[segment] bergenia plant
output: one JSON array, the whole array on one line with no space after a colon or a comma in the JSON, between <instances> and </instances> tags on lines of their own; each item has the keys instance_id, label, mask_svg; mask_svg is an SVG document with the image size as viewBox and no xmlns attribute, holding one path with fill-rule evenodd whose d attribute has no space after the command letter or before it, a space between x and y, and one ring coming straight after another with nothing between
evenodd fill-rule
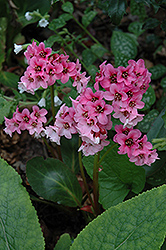
<instances>
[{"instance_id":1,"label":"bergenia plant","mask_svg":"<svg viewBox=\"0 0 166 250\"><path fill-rule=\"evenodd\" d=\"M144 108L144 103L142 99L143 94L147 91L151 79L151 75L145 67L144 60L140 59L137 61L129 60L127 68L120 66L116 68L111 64L105 61L99 67L99 71L96 75L93 85L90 81L90 76L86 76L86 72L81 72L81 65L77 59L76 63L69 60L69 56L66 53L62 54L54 53L51 48L45 46L42 41L38 46L34 40L27 48L24 54L28 62L28 66L18 85L20 93L27 92L34 95L36 90L41 89L45 90L50 88L52 118L51 122L47 122L49 117L48 112L45 108L40 108L36 105L32 107L32 110L17 108L11 119L5 118L5 132L11 136L15 131L20 134L26 129L30 134L36 138L42 138L49 148L49 141L54 143L58 146L53 150L58 151L53 156L57 155L60 161L64 161L61 152L61 138L65 137L70 140L76 133L79 138L79 145L78 149L80 169L84 184L90 203L90 211L96 216L101 213L103 208L99 204L100 196L98 182L99 173L105 167L100 164L111 150L117 145L119 157L125 154L128 156L128 160L138 166L148 165L149 166L159 158L156 149L152 149L152 144L148 141L147 136L142 134L140 130L136 126L143 118L143 114L139 114L138 110ZM70 98L72 105L69 107L56 95L60 102L59 110L55 112L55 101L54 90L59 86L59 81L65 85L70 79L72 80L72 85L76 88L78 93L76 99ZM92 156L94 154L93 183L93 198L87 183L84 171L84 166L82 162L82 157ZM120 125L116 124L113 128L112 117L120 120ZM112 138L108 135L112 127L116 132ZM80 202L76 202L80 209L86 210ZM106 146L107 150L103 155L102 151ZM29 182L31 183L30 177Z\"/></svg>"}]
</instances>

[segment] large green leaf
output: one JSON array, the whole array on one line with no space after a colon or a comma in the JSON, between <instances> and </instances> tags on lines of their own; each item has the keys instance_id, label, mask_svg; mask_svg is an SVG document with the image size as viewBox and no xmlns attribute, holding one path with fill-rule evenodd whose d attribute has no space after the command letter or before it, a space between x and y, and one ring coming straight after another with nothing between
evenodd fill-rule
<instances>
[{"instance_id":1,"label":"large green leaf","mask_svg":"<svg viewBox=\"0 0 166 250\"><path fill-rule=\"evenodd\" d=\"M69 250L71 245L71 239L69 234L66 233L62 235L61 236L56 245L54 249L55 250Z\"/></svg>"},{"instance_id":2,"label":"large green leaf","mask_svg":"<svg viewBox=\"0 0 166 250\"><path fill-rule=\"evenodd\" d=\"M145 172L143 168L137 166L133 163L131 163L126 155L119 155L117 152L119 146L115 146L106 156L101 163L100 166L102 170L99 174L99 201L103 206L106 209L123 201L125 197L126 197L130 190L135 193L141 192L144 187L145 181ZM83 157L83 163L87 171L92 179L93 173L93 156ZM108 149L108 146L103 151L104 154Z\"/></svg>"},{"instance_id":3,"label":"large green leaf","mask_svg":"<svg viewBox=\"0 0 166 250\"><path fill-rule=\"evenodd\" d=\"M26 168L28 180L34 191L39 195L46 199L68 206L74 207L80 205L82 197L82 193L81 188L78 181L76 177L70 169L63 163L57 159L48 158L45 160L41 157L35 157L27 162L27 170Z\"/></svg>"},{"instance_id":4,"label":"large green leaf","mask_svg":"<svg viewBox=\"0 0 166 250\"><path fill-rule=\"evenodd\" d=\"M129 33L121 32L123 31L114 31L111 38L111 49L114 55L117 53L123 54L125 56L130 58L131 60L132 58L134 59L137 54L137 44L136 37L133 35Z\"/></svg>"},{"instance_id":5,"label":"large green leaf","mask_svg":"<svg viewBox=\"0 0 166 250\"><path fill-rule=\"evenodd\" d=\"M90 249L111 250L155 250L159 249L163 243L165 237L166 231L166 189L166 185L151 190L139 195L139 196L110 208L101 215L94 220L78 235L73 244L70 248L70 250L92 250Z\"/></svg>"},{"instance_id":6,"label":"large green leaf","mask_svg":"<svg viewBox=\"0 0 166 250\"><path fill-rule=\"evenodd\" d=\"M74 10L73 4L70 2L67 2L63 3L62 7L63 11L67 12L68 13L72 14Z\"/></svg>"},{"instance_id":7,"label":"large green leaf","mask_svg":"<svg viewBox=\"0 0 166 250\"><path fill-rule=\"evenodd\" d=\"M73 172L73 173L77 174L79 170L78 150L78 135L73 135L71 140L70 138L70 140L64 137L61 138L61 149L62 157L64 162Z\"/></svg>"},{"instance_id":8,"label":"large green leaf","mask_svg":"<svg viewBox=\"0 0 166 250\"><path fill-rule=\"evenodd\" d=\"M26 190L21 184L22 181L20 177L13 168L8 165L4 160L0 159L0 249L5 250L29 250L31 249L44 250L44 239L42 236L40 225L39 225L36 212L30 201L29 195Z\"/></svg>"}]
</instances>

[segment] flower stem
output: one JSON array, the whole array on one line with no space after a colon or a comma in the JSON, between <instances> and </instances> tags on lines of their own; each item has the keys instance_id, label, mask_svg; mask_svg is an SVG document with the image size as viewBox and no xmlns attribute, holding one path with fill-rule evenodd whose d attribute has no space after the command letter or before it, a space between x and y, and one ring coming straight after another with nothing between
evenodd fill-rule
<instances>
[{"instance_id":1,"label":"flower stem","mask_svg":"<svg viewBox=\"0 0 166 250\"><path fill-rule=\"evenodd\" d=\"M94 211L95 211L95 208L94 203L90 194L88 186L85 175L83 166L82 161L81 151L79 151L78 155L79 153L79 162L81 175L83 179L84 186L90 202L92 206ZM81 140L79 137L79 145L81 145Z\"/></svg>"},{"instance_id":2,"label":"flower stem","mask_svg":"<svg viewBox=\"0 0 166 250\"><path fill-rule=\"evenodd\" d=\"M99 173L98 169L99 163L99 153L97 153L96 155L95 153L94 161L93 176L93 187L94 201L95 211L96 217L99 213L100 215L100 210L98 201L99 195L98 177L98 173Z\"/></svg>"},{"instance_id":3,"label":"flower stem","mask_svg":"<svg viewBox=\"0 0 166 250\"><path fill-rule=\"evenodd\" d=\"M54 85L52 85L50 86L51 100L51 106L52 112L53 122L55 122L55 112L54 99Z\"/></svg>"}]
</instances>

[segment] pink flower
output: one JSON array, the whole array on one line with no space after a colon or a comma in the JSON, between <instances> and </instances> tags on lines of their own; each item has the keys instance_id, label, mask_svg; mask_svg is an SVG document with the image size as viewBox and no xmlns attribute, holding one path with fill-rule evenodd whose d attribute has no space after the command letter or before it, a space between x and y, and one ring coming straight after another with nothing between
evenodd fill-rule
<instances>
[{"instance_id":1,"label":"pink flower","mask_svg":"<svg viewBox=\"0 0 166 250\"><path fill-rule=\"evenodd\" d=\"M64 83L68 82L70 76L74 76L75 75L77 71L76 72L76 67L74 62L70 62L62 61L63 70L61 74L60 72L60 78L62 83Z\"/></svg>"},{"instance_id":2,"label":"pink flower","mask_svg":"<svg viewBox=\"0 0 166 250\"><path fill-rule=\"evenodd\" d=\"M50 139L50 141L54 142L59 145L60 145L60 137L57 132L56 129L56 127L54 126L49 125L49 127L46 127L45 132L46 137Z\"/></svg>"},{"instance_id":3,"label":"pink flower","mask_svg":"<svg viewBox=\"0 0 166 250\"><path fill-rule=\"evenodd\" d=\"M10 137L12 137L12 133L16 132L15 131L20 134L21 134L20 123L16 118L15 116L15 112L13 115L13 118L9 119L5 117L4 116L5 120L5 124L6 128L4 130L5 133L10 135Z\"/></svg>"},{"instance_id":4,"label":"pink flower","mask_svg":"<svg viewBox=\"0 0 166 250\"><path fill-rule=\"evenodd\" d=\"M38 57L44 59L42 60L47 60L47 58L51 55L52 49L48 47L46 48L45 49L45 45L42 41L37 48L36 46L36 53Z\"/></svg>"},{"instance_id":5,"label":"pink flower","mask_svg":"<svg viewBox=\"0 0 166 250\"><path fill-rule=\"evenodd\" d=\"M137 141L140 136L141 136L141 132L137 129L132 129L126 136L124 133L120 134L120 133L116 135L115 140L117 142L121 145L119 148L120 151L117 153L122 154L123 154L127 153L129 158L130 157L131 157L133 150L137 149L138 147L138 143Z\"/></svg>"},{"instance_id":6,"label":"pink flower","mask_svg":"<svg viewBox=\"0 0 166 250\"><path fill-rule=\"evenodd\" d=\"M126 68L122 66L119 66L117 70L118 70L117 77L117 82L121 83L122 81L125 85L129 86L133 80L134 82L136 78L133 72L133 67L130 65L126 67Z\"/></svg>"},{"instance_id":7,"label":"pink flower","mask_svg":"<svg viewBox=\"0 0 166 250\"><path fill-rule=\"evenodd\" d=\"M41 109L39 109L39 107L35 105L35 106L32 107L33 112L32 112L30 116L31 116L32 119L37 121L40 122L45 123L47 122L47 118L44 116L48 113L47 110L43 108Z\"/></svg>"},{"instance_id":8,"label":"pink flower","mask_svg":"<svg viewBox=\"0 0 166 250\"><path fill-rule=\"evenodd\" d=\"M107 64L105 67L104 72L104 76L105 76L101 81L100 79L100 84L104 89L108 90L110 87L110 85L114 83L115 85L117 82L117 69L112 66L111 64Z\"/></svg>"},{"instance_id":9,"label":"pink flower","mask_svg":"<svg viewBox=\"0 0 166 250\"><path fill-rule=\"evenodd\" d=\"M89 112L89 115L92 116L96 116L100 124L101 123L102 125L106 125L108 123L108 119L107 114L108 116L111 112L112 114L113 109L111 105L107 104L106 104L104 100L98 100L94 102L95 103L89 101L88 103L87 101L86 107Z\"/></svg>"},{"instance_id":10,"label":"pink flower","mask_svg":"<svg viewBox=\"0 0 166 250\"><path fill-rule=\"evenodd\" d=\"M16 113L15 117L20 123L20 129L23 130L27 129L27 127L30 123L32 119L30 115L30 113L28 109L26 108L21 112L23 113Z\"/></svg>"}]
</instances>

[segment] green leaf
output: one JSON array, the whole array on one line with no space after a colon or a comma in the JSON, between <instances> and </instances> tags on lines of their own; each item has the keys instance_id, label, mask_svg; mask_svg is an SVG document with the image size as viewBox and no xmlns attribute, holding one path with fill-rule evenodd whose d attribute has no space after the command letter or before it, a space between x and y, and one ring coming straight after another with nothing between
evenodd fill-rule
<instances>
[{"instance_id":1,"label":"green leaf","mask_svg":"<svg viewBox=\"0 0 166 250\"><path fill-rule=\"evenodd\" d=\"M143 249L150 250L155 249L160 249L161 245L163 244L166 232L165 226L166 222L166 185L162 186L143 193L127 201L110 208L91 222L86 227L77 237L74 241L73 245L70 248L70 250L89 250L94 249L111 250L120 249L124 250L135 249L139 250Z\"/></svg>"},{"instance_id":2,"label":"green leaf","mask_svg":"<svg viewBox=\"0 0 166 250\"><path fill-rule=\"evenodd\" d=\"M163 20L162 24L161 22L161 26L162 30L166 32L166 20Z\"/></svg>"},{"instance_id":3,"label":"green leaf","mask_svg":"<svg viewBox=\"0 0 166 250\"><path fill-rule=\"evenodd\" d=\"M157 186L161 185L166 184L166 162L165 164L160 166L159 170L156 172L155 173L155 174L146 179L146 182L149 184L153 186Z\"/></svg>"},{"instance_id":4,"label":"green leaf","mask_svg":"<svg viewBox=\"0 0 166 250\"><path fill-rule=\"evenodd\" d=\"M159 111L154 109L152 110L145 116L144 117L142 121L140 123L139 121L138 128L142 133L147 133L150 129L153 122L159 114Z\"/></svg>"},{"instance_id":5,"label":"green leaf","mask_svg":"<svg viewBox=\"0 0 166 250\"><path fill-rule=\"evenodd\" d=\"M143 168L137 166L133 163L129 162L127 155L120 155L117 153L118 147L117 145L113 147L101 163L100 166L102 170L99 174L99 201L103 206L106 209L123 201L125 197L126 197L130 190L135 193L139 193L143 189L145 182L145 172ZM83 157L83 163L87 171L91 178L93 177L93 156ZM103 155L108 149L108 146L102 151Z\"/></svg>"},{"instance_id":6,"label":"green leaf","mask_svg":"<svg viewBox=\"0 0 166 250\"><path fill-rule=\"evenodd\" d=\"M71 140L70 138L70 140L64 137L61 138L61 151L63 160L66 165L71 169L73 173L77 174L79 170L78 150L78 135L73 135Z\"/></svg>"},{"instance_id":7,"label":"green leaf","mask_svg":"<svg viewBox=\"0 0 166 250\"><path fill-rule=\"evenodd\" d=\"M17 89L19 78L19 76L13 73L8 72L4 71L1 71L0 74L0 81L3 85L8 87Z\"/></svg>"},{"instance_id":8,"label":"green leaf","mask_svg":"<svg viewBox=\"0 0 166 250\"><path fill-rule=\"evenodd\" d=\"M149 69L149 71L152 75L151 78L152 80L156 80L160 78L165 74L166 74L166 67L165 66L161 64L158 64L153 67Z\"/></svg>"},{"instance_id":9,"label":"green leaf","mask_svg":"<svg viewBox=\"0 0 166 250\"><path fill-rule=\"evenodd\" d=\"M38 1L30 0L23 0L25 1L19 0L14 0L14 3L17 7L17 13L20 13L18 14L24 16L27 11L31 11L30 12L38 9L41 14L43 15L50 10L50 2L52 1L48 0L42 0Z\"/></svg>"},{"instance_id":10,"label":"green leaf","mask_svg":"<svg viewBox=\"0 0 166 250\"><path fill-rule=\"evenodd\" d=\"M60 238L57 243L54 249L55 250L69 250L71 245L71 239L69 234L65 233L64 234L60 236Z\"/></svg>"},{"instance_id":11,"label":"green leaf","mask_svg":"<svg viewBox=\"0 0 166 250\"><path fill-rule=\"evenodd\" d=\"M148 133L147 134L148 139L151 143L152 139L157 138L162 138L166 137L166 129L164 127L165 124L163 119L162 118L163 115L165 114L165 110L163 110L160 114L154 121L152 124L152 125Z\"/></svg>"},{"instance_id":12,"label":"green leaf","mask_svg":"<svg viewBox=\"0 0 166 250\"><path fill-rule=\"evenodd\" d=\"M151 85L150 85L146 92L143 94L142 100L145 104L145 106L140 110L143 111L148 109L155 103L156 99L155 92Z\"/></svg>"},{"instance_id":13,"label":"green leaf","mask_svg":"<svg viewBox=\"0 0 166 250\"><path fill-rule=\"evenodd\" d=\"M41 157L35 157L27 162L27 166L26 168L28 180L34 191L45 199L53 201L63 205L74 207L80 205L82 197L82 193L81 188L76 177L68 167L63 163L57 159L48 158L45 160Z\"/></svg>"},{"instance_id":14,"label":"green leaf","mask_svg":"<svg viewBox=\"0 0 166 250\"><path fill-rule=\"evenodd\" d=\"M12 102L9 102L4 99L5 98L0 97L0 124L2 124L4 120L4 116L7 117L10 111L10 109L13 104Z\"/></svg>"},{"instance_id":15,"label":"green leaf","mask_svg":"<svg viewBox=\"0 0 166 250\"><path fill-rule=\"evenodd\" d=\"M2 68L2 63L4 62L5 58L5 48L6 44L5 46L6 40L6 32L7 24L7 20L4 16L3 18L0 18L0 28L1 26L0 33L0 41L1 39L0 48L0 52L1 50L0 57L0 71Z\"/></svg>"},{"instance_id":16,"label":"green leaf","mask_svg":"<svg viewBox=\"0 0 166 250\"><path fill-rule=\"evenodd\" d=\"M0 191L1 189L0 196L0 248L4 250L28 250L33 249L44 250L44 240L38 220L36 212L34 208L31 203L29 196L25 188L21 185L22 181L20 177L13 168L8 165L3 159L0 159Z\"/></svg>"},{"instance_id":17,"label":"green leaf","mask_svg":"<svg viewBox=\"0 0 166 250\"><path fill-rule=\"evenodd\" d=\"M91 50L92 49L85 49L84 51L83 49L82 56L84 62L87 67L93 64L97 58Z\"/></svg>"},{"instance_id":18,"label":"green leaf","mask_svg":"<svg viewBox=\"0 0 166 250\"><path fill-rule=\"evenodd\" d=\"M98 57L102 58L103 56L107 51L107 49L105 49L102 45L98 44L95 44L91 46L91 48L92 52L98 56Z\"/></svg>"},{"instance_id":19,"label":"green leaf","mask_svg":"<svg viewBox=\"0 0 166 250\"><path fill-rule=\"evenodd\" d=\"M157 109L161 112L166 106L166 97L164 92L163 91L162 95L159 100L158 100L156 105Z\"/></svg>"},{"instance_id":20,"label":"green leaf","mask_svg":"<svg viewBox=\"0 0 166 250\"><path fill-rule=\"evenodd\" d=\"M90 24L97 14L97 11L89 11L88 13L84 14L84 16L82 18L82 24L86 27Z\"/></svg>"},{"instance_id":21,"label":"green leaf","mask_svg":"<svg viewBox=\"0 0 166 250\"><path fill-rule=\"evenodd\" d=\"M113 33L111 39L111 49L114 55L117 55L115 54L120 53L127 57L131 59L134 58L137 54L137 44L136 37L128 33L126 33L119 31L113 31Z\"/></svg>"},{"instance_id":22,"label":"green leaf","mask_svg":"<svg viewBox=\"0 0 166 250\"><path fill-rule=\"evenodd\" d=\"M144 4L149 7L151 6L149 5L152 5L155 11L155 13L158 11L159 7L160 7L158 3L157 4L155 0L135 0L137 4L140 3Z\"/></svg>"},{"instance_id":23,"label":"green leaf","mask_svg":"<svg viewBox=\"0 0 166 250\"><path fill-rule=\"evenodd\" d=\"M114 53L115 61L115 67L122 66L127 67L128 66L128 62L130 58L130 57L123 54L124 53L119 53L117 50L115 54Z\"/></svg>"},{"instance_id":24,"label":"green leaf","mask_svg":"<svg viewBox=\"0 0 166 250\"><path fill-rule=\"evenodd\" d=\"M93 80L94 79L95 79L97 71L98 71L98 68L94 65L90 65L88 68L88 72L90 76L91 74Z\"/></svg>"},{"instance_id":25,"label":"green leaf","mask_svg":"<svg viewBox=\"0 0 166 250\"><path fill-rule=\"evenodd\" d=\"M116 25L118 25L120 22L122 18L126 11L126 1L124 0L101 0L103 1L98 1L98 7L102 9L104 12L108 13L109 17L111 18L111 22Z\"/></svg>"},{"instance_id":26,"label":"green leaf","mask_svg":"<svg viewBox=\"0 0 166 250\"><path fill-rule=\"evenodd\" d=\"M154 18L150 18L146 19L146 21L144 23L143 28L146 29L153 29L159 25L160 23L160 21L158 19Z\"/></svg>"},{"instance_id":27,"label":"green leaf","mask_svg":"<svg viewBox=\"0 0 166 250\"><path fill-rule=\"evenodd\" d=\"M62 10L71 14L73 13L74 9L73 4L70 2L65 2L62 6Z\"/></svg>"},{"instance_id":28,"label":"green leaf","mask_svg":"<svg viewBox=\"0 0 166 250\"><path fill-rule=\"evenodd\" d=\"M166 128L166 111L165 113L162 117L162 118L164 122L165 123L164 128Z\"/></svg>"},{"instance_id":29,"label":"green leaf","mask_svg":"<svg viewBox=\"0 0 166 250\"><path fill-rule=\"evenodd\" d=\"M53 31L58 29L64 27L66 24L65 20L60 16L59 18L55 19L53 19L50 23L48 27L49 27L49 29L53 30Z\"/></svg>"},{"instance_id":30,"label":"green leaf","mask_svg":"<svg viewBox=\"0 0 166 250\"><path fill-rule=\"evenodd\" d=\"M146 16L146 12L144 4L142 2L136 3L136 2L135 0L131 0L130 3L130 10L131 14L139 17L140 21L143 21L147 15Z\"/></svg>"},{"instance_id":31,"label":"green leaf","mask_svg":"<svg viewBox=\"0 0 166 250\"><path fill-rule=\"evenodd\" d=\"M155 161L150 167L146 165L143 166L144 170L145 168L145 174L148 181L148 178L152 176L157 174L158 170L159 172L160 170L166 163L166 156L165 152L160 152L162 151L158 152L158 156L160 159Z\"/></svg>"},{"instance_id":32,"label":"green leaf","mask_svg":"<svg viewBox=\"0 0 166 250\"><path fill-rule=\"evenodd\" d=\"M143 23L136 21L131 23L130 23L128 27L128 31L131 32L137 36L137 37L141 35L145 30L146 29L142 29Z\"/></svg>"},{"instance_id":33,"label":"green leaf","mask_svg":"<svg viewBox=\"0 0 166 250\"><path fill-rule=\"evenodd\" d=\"M160 85L161 85L163 89L166 89L166 77L164 77L161 81Z\"/></svg>"}]
</instances>

